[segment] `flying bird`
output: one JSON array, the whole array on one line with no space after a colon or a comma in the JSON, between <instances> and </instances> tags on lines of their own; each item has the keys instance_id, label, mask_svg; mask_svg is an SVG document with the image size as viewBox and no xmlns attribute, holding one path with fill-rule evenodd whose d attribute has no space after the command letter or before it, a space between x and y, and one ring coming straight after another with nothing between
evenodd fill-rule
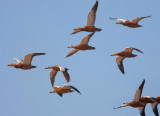
<instances>
[{"instance_id":1,"label":"flying bird","mask_svg":"<svg viewBox=\"0 0 160 116\"><path fill-rule=\"evenodd\" d=\"M97 0L95 4L89 13L87 19L87 25L86 25L82 28L79 27L75 28L73 33L71 34L73 34L77 33L81 31L92 32L100 31L103 29L97 28L94 26L96 17L96 13L98 6L98 0Z\"/></svg>"},{"instance_id":2,"label":"flying bird","mask_svg":"<svg viewBox=\"0 0 160 116\"><path fill-rule=\"evenodd\" d=\"M155 110L156 109L156 106L154 106L153 104L157 104L160 103L160 101L153 97L150 97L150 96L145 96L145 97L142 97L140 98L140 101L144 106L143 107L139 107L139 112L140 112L141 116L145 116L145 107L147 103L151 103L151 105L153 105L152 107L152 109L154 109L153 111L157 112L155 114L158 114L158 110L157 111ZM153 108L154 107L154 108ZM156 115L157 116L157 115Z\"/></svg>"},{"instance_id":3,"label":"flying bird","mask_svg":"<svg viewBox=\"0 0 160 116\"><path fill-rule=\"evenodd\" d=\"M80 94L81 94L79 90L73 86L69 85L64 85L64 87L56 86L52 87L55 89L49 93L56 93L60 96L62 97L64 93L69 93L75 91L79 93Z\"/></svg>"},{"instance_id":4,"label":"flying bird","mask_svg":"<svg viewBox=\"0 0 160 116\"><path fill-rule=\"evenodd\" d=\"M55 65L56 66L49 67L49 66L44 69L53 69L50 73L50 79L52 87L54 87L54 85L55 77L58 71L60 71L64 74L63 75L67 82L71 81L70 80L70 76L67 71L70 70L61 66Z\"/></svg>"},{"instance_id":5,"label":"flying bird","mask_svg":"<svg viewBox=\"0 0 160 116\"><path fill-rule=\"evenodd\" d=\"M15 64L11 63L7 66L12 66L13 67L22 69L26 70L29 69L36 68L36 66L32 66L31 63L32 60L34 56L43 55L45 55L45 53L33 53L25 55L24 61L22 60L16 59L18 58L13 58L14 60L18 62L18 64Z\"/></svg>"},{"instance_id":6,"label":"flying bird","mask_svg":"<svg viewBox=\"0 0 160 116\"><path fill-rule=\"evenodd\" d=\"M138 55L132 54L133 49L134 50L135 50L141 53L144 53L138 49L130 47L126 47L126 49L125 50L120 52L121 53L112 53L111 56L115 56L118 55L118 57L116 59L117 64L120 70L123 74L125 73L124 70L123 64L123 60L126 58L136 57Z\"/></svg>"},{"instance_id":7,"label":"flying bird","mask_svg":"<svg viewBox=\"0 0 160 116\"><path fill-rule=\"evenodd\" d=\"M89 46L88 43L91 37L93 36L94 32L90 34L82 39L81 43L76 46L72 46L71 44L68 48L75 48L65 57L68 57L72 55L80 50L91 50L95 49L95 47Z\"/></svg>"},{"instance_id":8,"label":"flying bird","mask_svg":"<svg viewBox=\"0 0 160 116\"><path fill-rule=\"evenodd\" d=\"M117 20L119 21L115 24L121 24L125 26L127 26L132 28L143 27L137 23L142 19L147 18L152 16L147 16L145 17L141 17L135 18L131 21L125 19L111 18L109 19L113 20Z\"/></svg>"},{"instance_id":9,"label":"flying bird","mask_svg":"<svg viewBox=\"0 0 160 116\"><path fill-rule=\"evenodd\" d=\"M159 116L158 109L157 107L160 102L160 96L159 96L154 99L158 100L156 101L152 103L151 102L152 109L155 115L155 116Z\"/></svg>"},{"instance_id":10,"label":"flying bird","mask_svg":"<svg viewBox=\"0 0 160 116\"><path fill-rule=\"evenodd\" d=\"M123 103L125 104L113 109L117 109L123 107L130 106L136 108L138 107L139 109L139 111L141 111L141 108L145 106L142 102L140 102L141 95L142 93L143 87L145 83L145 80L143 80L143 81L137 90L134 97L133 101L132 101L128 103L129 102L125 102ZM139 112L141 113L141 116L145 116L144 112Z\"/></svg>"}]
</instances>

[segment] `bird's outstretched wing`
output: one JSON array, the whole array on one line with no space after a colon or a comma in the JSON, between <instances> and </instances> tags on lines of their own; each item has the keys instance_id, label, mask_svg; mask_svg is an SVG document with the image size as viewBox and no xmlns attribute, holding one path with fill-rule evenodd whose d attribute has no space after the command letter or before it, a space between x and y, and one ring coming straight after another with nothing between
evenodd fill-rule
<instances>
[{"instance_id":1,"label":"bird's outstretched wing","mask_svg":"<svg viewBox=\"0 0 160 116\"><path fill-rule=\"evenodd\" d=\"M69 54L65 57L68 57L79 51L78 49L73 49L73 50L69 52Z\"/></svg>"},{"instance_id":2,"label":"bird's outstretched wing","mask_svg":"<svg viewBox=\"0 0 160 116\"><path fill-rule=\"evenodd\" d=\"M147 18L152 16L147 16L145 17L141 17L135 18L130 22L133 23L137 23L142 19Z\"/></svg>"},{"instance_id":3,"label":"bird's outstretched wing","mask_svg":"<svg viewBox=\"0 0 160 116\"><path fill-rule=\"evenodd\" d=\"M145 116L145 107L146 105L142 107L138 107L139 111L141 115L141 116Z\"/></svg>"},{"instance_id":4,"label":"bird's outstretched wing","mask_svg":"<svg viewBox=\"0 0 160 116\"><path fill-rule=\"evenodd\" d=\"M89 13L87 19L87 26L94 26L95 21L96 17L96 13L98 6L98 0L97 0L95 4Z\"/></svg>"},{"instance_id":5,"label":"bird's outstretched wing","mask_svg":"<svg viewBox=\"0 0 160 116\"><path fill-rule=\"evenodd\" d=\"M62 71L63 74L67 82L71 81L70 80L70 76L67 71Z\"/></svg>"},{"instance_id":6,"label":"bird's outstretched wing","mask_svg":"<svg viewBox=\"0 0 160 116\"><path fill-rule=\"evenodd\" d=\"M61 97L64 95L61 93L56 93Z\"/></svg>"},{"instance_id":7,"label":"bird's outstretched wing","mask_svg":"<svg viewBox=\"0 0 160 116\"><path fill-rule=\"evenodd\" d=\"M33 57L39 55L45 55L45 53L31 53L33 54L29 54L25 55L25 57L23 63L26 64L31 64L31 62Z\"/></svg>"},{"instance_id":8,"label":"bird's outstretched wing","mask_svg":"<svg viewBox=\"0 0 160 116\"><path fill-rule=\"evenodd\" d=\"M127 52L131 52L131 54L133 50L137 51L141 53L144 53L140 50L132 47L125 47L127 48L123 51Z\"/></svg>"},{"instance_id":9,"label":"bird's outstretched wing","mask_svg":"<svg viewBox=\"0 0 160 116\"><path fill-rule=\"evenodd\" d=\"M57 73L58 72L53 69L50 73L50 79L52 87L54 87L55 76L56 76Z\"/></svg>"},{"instance_id":10,"label":"bird's outstretched wing","mask_svg":"<svg viewBox=\"0 0 160 116\"><path fill-rule=\"evenodd\" d=\"M19 59L15 58L13 58L16 62L17 60L18 65L20 63L23 63L23 61Z\"/></svg>"},{"instance_id":11,"label":"bird's outstretched wing","mask_svg":"<svg viewBox=\"0 0 160 116\"><path fill-rule=\"evenodd\" d=\"M120 70L123 74L125 73L124 70L123 63L124 57L118 56L116 59L117 64Z\"/></svg>"},{"instance_id":12,"label":"bird's outstretched wing","mask_svg":"<svg viewBox=\"0 0 160 116\"><path fill-rule=\"evenodd\" d=\"M112 18L110 17L111 20L116 20L125 22L129 20L124 19Z\"/></svg>"},{"instance_id":13,"label":"bird's outstretched wing","mask_svg":"<svg viewBox=\"0 0 160 116\"><path fill-rule=\"evenodd\" d=\"M153 111L155 115L155 116L159 116L158 110L157 107L158 103L156 102L152 103L151 102L151 106Z\"/></svg>"},{"instance_id":14,"label":"bird's outstretched wing","mask_svg":"<svg viewBox=\"0 0 160 116\"><path fill-rule=\"evenodd\" d=\"M80 44L83 45L87 45L88 44L90 39L93 35L95 32L92 33L87 36L83 38Z\"/></svg>"},{"instance_id":15,"label":"bird's outstretched wing","mask_svg":"<svg viewBox=\"0 0 160 116\"><path fill-rule=\"evenodd\" d=\"M134 97L134 101L139 101L140 98L142 93L143 87L145 83L145 80L143 80L143 81L137 90Z\"/></svg>"},{"instance_id":16,"label":"bird's outstretched wing","mask_svg":"<svg viewBox=\"0 0 160 116\"><path fill-rule=\"evenodd\" d=\"M73 86L69 86L76 91L80 94L81 94L79 90L75 87Z\"/></svg>"}]
</instances>

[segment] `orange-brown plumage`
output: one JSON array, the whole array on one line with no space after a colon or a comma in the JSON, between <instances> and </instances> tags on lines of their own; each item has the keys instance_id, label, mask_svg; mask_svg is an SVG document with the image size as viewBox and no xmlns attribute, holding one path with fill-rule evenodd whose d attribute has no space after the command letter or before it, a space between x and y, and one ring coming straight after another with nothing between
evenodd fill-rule
<instances>
[{"instance_id":1,"label":"orange-brown plumage","mask_svg":"<svg viewBox=\"0 0 160 116\"><path fill-rule=\"evenodd\" d=\"M117 64L119 68L123 75L125 73L124 70L123 64L123 60L126 58L136 57L138 55L132 54L133 49L134 50L135 50L141 53L144 53L138 49L130 47L126 47L126 49L125 50L118 53L112 53L111 57L112 56L116 56L117 54L118 57L116 59Z\"/></svg>"},{"instance_id":2,"label":"orange-brown plumage","mask_svg":"<svg viewBox=\"0 0 160 116\"><path fill-rule=\"evenodd\" d=\"M73 33L71 34L73 34L77 33L81 31L92 32L100 31L103 29L97 28L94 26L96 17L96 13L98 6L98 0L97 0L95 4L92 8L87 17L87 25L86 25L82 28L79 27L75 28Z\"/></svg>"},{"instance_id":3,"label":"orange-brown plumage","mask_svg":"<svg viewBox=\"0 0 160 116\"><path fill-rule=\"evenodd\" d=\"M123 19L111 18L109 19L114 20L120 20L115 24L119 24L130 27L131 28L143 27L137 23L142 19L147 18L152 16L147 16L145 17L141 17L135 18L131 21Z\"/></svg>"},{"instance_id":4,"label":"orange-brown plumage","mask_svg":"<svg viewBox=\"0 0 160 116\"><path fill-rule=\"evenodd\" d=\"M43 55L45 55L45 53L33 53L25 55L24 61L20 60L16 58L12 58L18 62L18 64L17 65L12 63L11 63L7 66L11 66L17 68L26 70L34 68L36 68L36 66L32 66L31 63L34 56Z\"/></svg>"},{"instance_id":5,"label":"orange-brown plumage","mask_svg":"<svg viewBox=\"0 0 160 116\"><path fill-rule=\"evenodd\" d=\"M70 85L64 85L63 87L57 86L53 86L54 90L54 91L49 92L52 93L56 93L62 97L64 93L69 93L75 91L79 93L80 94L81 94L79 90L75 87Z\"/></svg>"},{"instance_id":6,"label":"orange-brown plumage","mask_svg":"<svg viewBox=\"0 0 160 116\"><path fill-rule=\"evenodd\" d=\"M63 75L67 82L71 81L70 80L70 76L67 71L68 71L68 69L61 66L56 65L54 66L49 67L49 66L44 69L52 69L52 71L50 73L50 79L52 87L54 87L55 77L58 71L60 71L64 74Z\"/></svg>"},{"instance_id":7,"label":"orange-brown plumage","mask_svg":"<svg viewBox=\"0 0 160 116\"><path fill-rule=\"evenodd\" d=\"M94 32L85 37L81 40L81 43L76 46L72 46L71 44L68 48L75 48L73 50L69 52L69 54L65 57L68 57L72 55L80 50L93 50L96 48L88 45L88 44L91 37L93 36Z\"/></svg>"}]
</instances>

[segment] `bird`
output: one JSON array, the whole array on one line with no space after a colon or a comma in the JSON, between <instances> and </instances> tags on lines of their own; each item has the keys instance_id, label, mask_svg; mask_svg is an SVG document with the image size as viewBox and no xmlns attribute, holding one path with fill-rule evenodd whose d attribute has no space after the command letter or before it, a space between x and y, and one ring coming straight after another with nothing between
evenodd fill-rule
<instances>
[{"instance_id":1,"label":"bird","mask_svg":"<svg viewBox=\"0 0 160 116\"><path fill-rule=\"evenodd\" d=\"M159 96L154 99L158 100L152 103L151 104L152 109L155 115L155 116L159 116L158 109L157 107L160 102L160 96Z\"/></svg>"},{"instance_id":2,"label":"bird","mask_svg":"<svg viewBox=\"0 0 160 116\"><path fill-rule=\"evenodd\" d=\"M145 107L147 103L151 103L151 106L153 104L157 104L160 103L160 101L153 97L149 96L144 96L146 97L141 97L139 101L145 106L139 108L139 109L141 116L145 116ZM153 105L154 107L155 108L152 107L152 109L155 109L157 108ZM158 112L158 110L157 110L155 114L159 113ZM156 110L152 110L154 111ZM156 114L156 116L157 116L157 115Z\"/></svg>"},{"instance_id":3,"label":"bird","mask_svg":"<svg viewBox=\"0 0 160 116\"><path fill-rule=\"evenodd\" d=\"M43 55L45 55L45 53L33 53L25 55L24 61L16 58L13 58L14 60L18 62L18 64L15 64L11 63L7 66L11 66L17 68L26 70L34 68L36 68L36 66L32 66L31 63L34 56Z\"/></svg>"},{"instance_id":4,"label":"bird","mask_svg":"<svg viewBox=\"0 0 160 116\"><path fill-rule=\"evenodd\" d=\"M132 101L128 103L129 102L125 102L123 103L125 104L113 109L117 109L123 107L130 106L135 108L139 108L139 110L141 114L141 116L145 116L144 112L141 112L141 108L145 106L142 102L140 102L141 95L142 93L143 87L145 83L145 79L144 79L139 87L136 92L134 97L133 101Z\"/></svg>"},{"instance_id":5,"label":"bird","mask_svg":"<svg viewBox=\"0 0 160 116\"><path fill-rule=\"evenodd\" d=\"M71 45L67 47L70 48L75 48L65 57L68 57L72 55L80 50L94 50L95 48L96 47L89 46L88 43L90 39L93 35L95 32L92 33L82 39L81 43L76 46Z\"/></svg>"},{"instance_id":6,"label":"bird","mask_svg":"<svg viewBox=\"0 0 160 116\"><path fill-rule=\"evenodd\" d=\"M60 71L64 74L63 75L67 82L69 82L71 80L70 77L70 76L67 71L70 70L61 66L56 65L51 67L49 66L44 69L53 69L50 73L50 79L52 87L54 87L54 85L55 77L58 71Z\"/></svg>"},{"instance_id":7,"label":"bird","mask_svg":"<svg viewBox=\"0 0 160 116\"><path fill-rule=\"evenodd\" d=\"M125 50L120 52L121 53L112 53L111 56L116 56L117 54L118 57L116 59L117 64L119 68L123 75L124 73L125 75L123 64L123 60L126 58L136 57L138 55L132 54L133 49L134 50L144 54L141 50L131 47L126 47L126 49Z\"/></svg>"},{"instance_id":8,"label":"bird","mask_svg":"<svg viewBox=\"0 0 160 116\"><path fill-rule=\"evenodd\" d=\"M62 97L64 93L69 93L75 91L79 93L80 94L81 94L79 90L73 86L64 84L64 87L56 86L52 87L55 89L49 93L56 93L61 97Z\"/></svg>"},{"instance_id":9,"label":"bird","mask_svg":"<svg viewBox=\"0 0 160 116\"><path fill-rule=\"evenodd\" d=\"M73 33L72 34L78 33L78 32L82 31L91 32L101 31L103 29L98 28L97 29L94 25L96 17L96 13L98 6L98 0L96 0L96 2L91 10L88 15L87 19L87 23L83 28L79 27L75 28Z\"/></svg>"},{"instance_id":10,"label":"bird","mask_svg":"<svg viewBox=\"0 0 160 116\"><path fill-rule=\"evenodd\" d=\"M152 16L150 15L151 16L141 17L135 18L131 21L125 19L111 18L109 19L114 20L120 20L115 24L121 24L125 26L127 26L131 28L143 27L141 26L143 25L139 25L138 22L142 19L147 18Z\"/></svg>"}]
</instances>

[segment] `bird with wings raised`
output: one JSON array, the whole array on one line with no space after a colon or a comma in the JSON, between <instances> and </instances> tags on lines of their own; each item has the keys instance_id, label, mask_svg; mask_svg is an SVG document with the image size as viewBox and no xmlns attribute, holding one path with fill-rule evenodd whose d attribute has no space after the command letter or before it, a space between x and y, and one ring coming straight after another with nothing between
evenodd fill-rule
<instances>
[{"instance_id":1,"label":"bird with wings raised","mask_svg":"<svg viewBox=\"0 0 160 116\"><path fill-rule=\"evenodd\" d=\"M119 24L133 28L142 27L142 26L137 23L142 19L147 18L152 16L147 16L145 17L141 17L135 18L131 21L125 19L111 18L109 19L113 20L117 20L119 21L115 24Z\"/></svg>"},{"instance_id":2,"label":"bird with wings raised","mask_svg":"<svg viewBox=\"0 0 160 116\"><path fill-rule=\"evenodd\" d=\"M44 69L53 69L50 73L50 79L52 87L54 87L55 77L58 71L60 71L64 74L63 75L67 82L71 81L70 80L70 76L67 71L68 71L68 69L61 66L55 65L56 66L49 67L49 66Z\"/></svg>"},{"instance_id":3,"label":"bird with wings raised","mask_svg":"<svg viewBox=\"0 0 160 116\"><path fill-rule=\"evenodd\" d=\"M64 85L64 87L56 86L52 87L55 89L49 93L56 93L60 96L62 97L64 93L69 93L75 91L79 93L80 94L81 94L79 90L75 87L70 85Z\"/></svg>"},{"instance_id":4,"label":"bird with wings raised","mask_svg":"<svg viewBox=\"0 0 160 116\"><path fill-rule=\"evenodd\" d=\"M68 57L72 55L80 50L93 50L96 48L88 45L88 44L91 37L93 36L94 32L90 34L82 39L81 43L76 46L72 46L71 44L68 48L75 48L65 57Z\"/></svg>"},{"instance_id":5,"label":"bird with wings raised","mask_svg":"<svg viewBox=\"0 0 160 116\"><path fill-rule=\"evenodd\" d=\"M121 53L112 53L111 56L118 56L116 59L117 64L120 70L123 74L125 73L124 70L123 64L123 60L126 58L136 57L138 55L132 54L133 49L134 50L135 50L141 53L144 53L138 49L130 47L126 47L126 49L125 50L120 52Z\"/></svg>"},{"instance_id":6,"label":"bird with wings raised","mask_svg":"<svg viewBox=\"0 0 160 116\"><path fill-rule=\"evenodd\" d=\"M125 104L118 107L113 109L117 109L123 107L130 106L136 108L141 108L145 106L144 104L140 102L141 95L142 93L143 87L145 83L145 80L143 80L143 81L137 90L134 97L133 101L132 101L128 103L129 102L125 102L123 103ZM142 114L142 116L143 116L143 115Z\"/></svg>"},{"instance_id":7,"label":"bird with wings raised","mask_svg":"<svg viewBox=\"0 0 160 116\"><path fill-rule=\"evenodd\" d=\"M155 109L158 107L156 107L159 102L160 104L160 101L157 99L153 97L148 96L142 97L141 96L144 84L145 84L145 80L143 80L143 81L137 90L134 97L133 101L129 102L130 103L127 102L123 103L125 104L116 108L113 109L117 109L123 107L130 106L136 108L138 108L141 116L145 116L145 108L146 104L151 103L152 104L152 108L155 110L153 110L155 113L156 115L158 112L159 111ZM158 116L157 114L156 116Z\"/></svg>"},{"instance_id":8,"label":"bird with wings raised","mask_svg":"<svg viewBox=\"0 0 160 116\"><path fill-rule=\"evenodd\" d=\"M71 34L73 34L77 33L81 31L92 32L100 31L103 29L97 28L94 26L96 17L96 13L98 6L98 2L100 1L97 0L95 4L89 13L87 19L87 25L86 25L82 28L79 27L75 28L73 33Z\"/></svg>"},{"instance_id":9,"label":"bird with wings raised","mask_svg":"<svg viewBox=\"0 0 160 116\"><path fill-rule=\"evenodd\" d=\"M33 53L25 55L24 61L20 60L16 58L12 58L16 61L17 61L18 64L15 64L11 63L7 66L12 66L13 67L27 70L28 69L36 68L36 66L32 66L31 63L34 56L43 55L45 55L45 53Z\"/></svg>"},{"instance_id":10,"label":"bird with wings raised","mask_svg":"<svg viewBox=\"0 0 160 116\"><path fill-rule=\"evenodd\" d=\"M160 104L160 96L159 96L154 99L158 100L152 103L151 104L152 109L155 115L155 116L159 116L158 110L157 106L158 108L158 104Z\"/></svg>"}]
</instances>

